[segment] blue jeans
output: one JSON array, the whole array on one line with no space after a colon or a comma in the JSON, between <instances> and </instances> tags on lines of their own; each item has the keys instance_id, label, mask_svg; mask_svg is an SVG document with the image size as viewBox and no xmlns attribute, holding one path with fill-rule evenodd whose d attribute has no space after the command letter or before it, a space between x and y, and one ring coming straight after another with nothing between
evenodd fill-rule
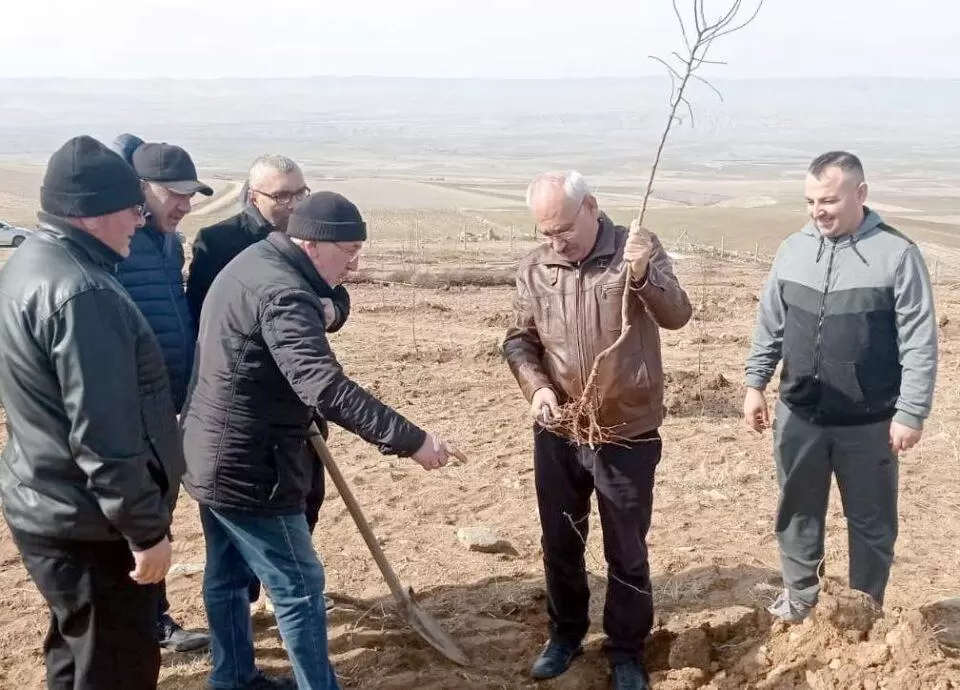
<instances>
[{"instance_id":1,"label":"blue jeans","mask_svg":"<svg viewBox=\"0 0 960 690\"><path fill-rule=\"evenodd\" d=\"M265 517L223 512L200 506L200 515L206 543L206 563L204 575L203 594L211 638L213 668L207 686L216 690L236 690L256 677L253 637L248 587L254 576L263 583L274 605L278 625L300 690L339 690L338 682L329 661L325 609L323 597L325 582L324 571L314 549L304 515Z\"/></svg>"}]
</instances>

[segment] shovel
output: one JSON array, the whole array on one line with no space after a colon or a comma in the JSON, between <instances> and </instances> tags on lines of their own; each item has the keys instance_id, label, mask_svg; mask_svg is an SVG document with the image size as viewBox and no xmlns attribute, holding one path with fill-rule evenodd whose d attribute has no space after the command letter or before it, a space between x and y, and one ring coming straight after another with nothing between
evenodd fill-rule
<instances>
[{"instance_id":1,"label":"shovel","mask_svg":"<svg viewBox=\"0 0 960 690\"><path fill-rule=\"evenodd\" d=\"M413 599L413 590L403 585L387 560L360 507L339 468L330 453L315 423L311 423L310 432L312 445L330 475L396 600L404 612L406 621L420 636L445 657L457 664L467 666L470 662L467 656L452 637L442 627L438 621L420 607Z\"/></svg>"}]
</instances>

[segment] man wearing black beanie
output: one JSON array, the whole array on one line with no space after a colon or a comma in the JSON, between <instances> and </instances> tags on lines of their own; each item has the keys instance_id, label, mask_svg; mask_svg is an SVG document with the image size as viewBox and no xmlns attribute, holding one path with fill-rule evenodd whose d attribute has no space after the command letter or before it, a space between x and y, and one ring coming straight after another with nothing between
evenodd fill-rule
<instances>
[{"instance_id":1,"label":"man wearing black beanie","mask_svg":"<svg viewBox=\"0 0 960 690\"><path fill-rule=\"evenodd\" d=\"M171 553L168 535L184 463L163 357L153 332L112 272L129 251L130 239L143 220L144 197L137 174L122 158L91 137L81 136L68 140L51 158L43 181L38 231L23 244L0 272L0 346L5 362L0 369L0 399L6 411L10 437L0 461L0 495L3 511L26 570L50 607L50 625L44 645L48 688L156 688L160 659L155 627L158 584L169 569Z\"/></svg>"},{"instance_id":2,"label":"man wearing black beanie","mask_svg":"<svg viewBox=\"0 0 960 690\"><path fill-rule=\"evenodd\" d=\"M208 685L219 688L294 687L281 681L263 684L256 669L247 588L252 574L264 584L275 607L278 625L300 689L333 690L339 687L328 658L323 567L314 549L303 508L312 465L316 462L309 439L311 423L317 414L377 446L382 453L412 458L427 470L442 468L459 450L437 437L422 430L352 381L343 371L327 339L322 302L358 263L367 228L356 206L338 194L320 191L296 204L285 233L275 232L239 253L213 280L201 314L197 365L182 417L187 468L183 487L199 504L207 551L203 590L212 642L213 668Z\"/></svg>"}]
</instances>

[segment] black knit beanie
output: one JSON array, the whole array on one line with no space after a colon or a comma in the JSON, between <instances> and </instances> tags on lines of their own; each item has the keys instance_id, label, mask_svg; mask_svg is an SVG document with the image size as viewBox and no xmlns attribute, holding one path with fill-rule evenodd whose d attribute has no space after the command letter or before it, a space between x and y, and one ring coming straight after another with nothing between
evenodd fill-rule
<instances>
[{"instance_id":1,"label":"black knit beanie","mask_svg":"<svg viewBox=\"0 0 960 690\"><path fill-rule=\"evenodd\" d=\"M324 191L314 193L297 203L288 222L286 234L290 237L309 241L342 242L364 241L367 239L366 226L357 207L342 195L332 192Z\"/></svg>"},{"instance_id":2,"label":"black knit beanie","mask_svg":"<svg viewBox=\"0 0 960 690\"><path fill-rule=\"evenodd\" d=\"M58 217L95 217L109 214L139 205L145 201L139 178L133 168L119 155L92 137L84 135L69 139L50 157L40 192L42 210Z\"/></svg>"}]
</instances>

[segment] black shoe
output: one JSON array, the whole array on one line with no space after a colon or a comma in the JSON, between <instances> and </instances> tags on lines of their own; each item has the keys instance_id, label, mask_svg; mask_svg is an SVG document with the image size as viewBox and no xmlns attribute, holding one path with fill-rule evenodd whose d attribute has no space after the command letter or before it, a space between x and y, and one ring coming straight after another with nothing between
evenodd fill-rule
<instances>
[{"instance_id":1,"label":"black shoe","mask_svg":"<svg viewBox=\"0 0 960 690\"><path fill-rule=\"evenodd\" d=\"M583 652L582 646L578 645L574 646L561 642L551 640L547 644L535 662L531 671L533 678L540 680L554 678L564 673L569 667L572 661Z\"/></svg>"},{"instance_id":2,"label":"black shoe","mask_svg":"<svg viewBox=\"0 0 960 690\"><path fill-rule=\"evenodd\" d=\"M293 678L271 676L258 671L258 675L251 681L245 685L242 690L297 690L298 686Z\"/></svg>"},{"instance_id":3,"label":"black shoe","mask_svg":"<svg viewBox=\"0 0 960 690\"><path fill-rule=\"evenodd\" d=\"M159 643L161 647L177 652L199 651L208 647L210 642L209 635L205 633L185 630L168 615L164 613L158 622Z\"/></svg>"},{"instance_id":4,"label":"black shoe","mask_svg":"<svg viewBox=\"0 0 960 690\"><path fill-rule=\"evenodd\" d=\"M650 690L649 676L643 665L637 662L630 662L617 663L612 666L611 690Z\"/></svg>"},{"instance_id":5,"label":"black shoe","mask_svg":"<svg viewBox=\"0 0 960 690\"><path fill-rule=\"evenodd\" d=\"M256 676L250 681L242 686L237 690L298 690L298 686L293 678L284 678L268 675L258 670ZM211 690L211 686L208 683L207 690Z\"/></svg>"}]
</instances>

